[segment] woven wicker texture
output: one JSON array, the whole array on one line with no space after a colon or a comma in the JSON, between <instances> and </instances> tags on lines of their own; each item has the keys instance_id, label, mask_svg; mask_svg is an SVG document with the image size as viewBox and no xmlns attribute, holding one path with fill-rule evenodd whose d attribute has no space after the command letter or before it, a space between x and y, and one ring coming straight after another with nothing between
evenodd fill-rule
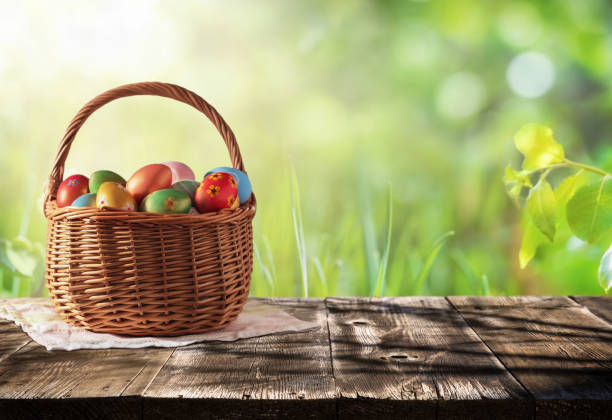
<instances>
[{"instance_id":1,"label":"woven wicker texture","mask_svg":"<svg viewBox=\"0 0 612 420\"><path fill-rule=\"evenodd\" d=\"M156 82L147 82L121 86L99 95L85 105L71 121L60 144L45 194L45 214L48 220L46 271L47 286L57 311L66 322L94 331L128 335L172 336L204 332L221 328L235 319L240 313L248 295L253 261L252 222L256 209L255 195L237 209L197 215L143 213L81 208L57 208L55 197L63 176L64 164L72 142L81 126L92 113L105 104L119 98L136 95L153 95L171 98L188 104L205 114L217 128L227 146L233 167L244 171L242 158L232 130L214 108L195 93L176 85Z\"/></svg>"}]
</instances>

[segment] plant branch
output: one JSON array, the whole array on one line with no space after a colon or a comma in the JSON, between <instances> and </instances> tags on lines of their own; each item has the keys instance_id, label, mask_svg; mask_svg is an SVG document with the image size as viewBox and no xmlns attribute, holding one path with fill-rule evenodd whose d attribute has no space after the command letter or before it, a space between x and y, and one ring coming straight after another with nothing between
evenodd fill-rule
<instances>
[{"instance_id":1,"label":"plant branch","mask_svg":"<svg viewBox=\"0 0 612 420\"><path fill-rule=\"evenodd\" d=\"M602 176L612 176L612 174L598 168L588 165L583 164L566 159L562 162L553 164L540 168L531 171L526 174L530 176L537 172L546 171L546 175L550 171L554 169L561 168L578 168L595 173Z\"/></svg>"},{"instance_id":2,"label":"plant branch","mask_svg":"<svg viewBox=\"0 0 612 420\"><path fill-rule=\"evenodd\" d=\"M567 159L566 158L564 162L566 162L568 166L579 168L598 174L605 177L606 176L611 176L611 174L607 172L592 166L587 165L571 161Z\"/></svg>"}]
</instances>

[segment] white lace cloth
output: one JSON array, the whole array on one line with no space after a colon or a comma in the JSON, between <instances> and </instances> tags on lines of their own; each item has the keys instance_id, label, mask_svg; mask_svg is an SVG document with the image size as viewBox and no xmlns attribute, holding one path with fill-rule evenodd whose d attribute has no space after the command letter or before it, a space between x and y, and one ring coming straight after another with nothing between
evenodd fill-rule
<instances>
[{"instance_id":1,"label":"white lace cloth","mask_svg":"<svg viewBox=\"0 0 612 420\"><path fill-rule=\"evenodd\" d=\"M276 308L250 299L237 319L222 330L199 334L174 337L126 337L103 333L96 333L65 323L54 310L51 300L47 298L18 298L16 299L0 299L0 317L14 322L35 341L50 350L104 349L111 348L177 347L204 341L235 341L240 339L280 333L300 332L319 328L319 324L300 320Z\"/></svg>"}]
</instances>

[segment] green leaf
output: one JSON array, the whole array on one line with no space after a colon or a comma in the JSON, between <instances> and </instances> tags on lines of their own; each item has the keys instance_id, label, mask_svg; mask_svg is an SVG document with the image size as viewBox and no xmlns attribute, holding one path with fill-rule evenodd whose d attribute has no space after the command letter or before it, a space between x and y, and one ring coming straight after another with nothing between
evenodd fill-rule
<instances>
[{"instance_id":1,"label":"green leaf","mask_svg":"<svg viewBox=\"0 0 612 420\"><path fill-rule=\"evenodd\" d=\"M560 185L556 188L554 192L558 208L566 205L568 201L572 198L577 190L588 183L588 174L581 168L575 175L565 178Z\"/></svg>"},{"instance_id":2,"label":"green leaf","mask_svg":"<svg viewBox=\"0 0 612 420\"><path fill-rule=\"evenodd\" d=\"M521 269L524 269L535 255L539 246L547 241L546 237L534 224L527 216L524 228L522 241L519 253L519 262Z\"/></svg>"},{"instance_id":3,"label":"green leaf","mask_svg":"<svg viewBox=\"0 0 612 420\"><path fill-rule=\"evenodd\" d=\"M517 184L527 187L532 187L531 181L529 175L529 171L525 170L517 171L509 164L505 169L503 180L505 184L509 186Z\"/></svg>"},{"instance_id":4,"label":"green leaf","mask_svg":"<svg viewBox=\"0 0 612 420\"><path fill-rule=\"evenodd\" d=\"M524 125L515 136L515 144L517 148L525 157L523 164L523 169L528 170L533 170L542 168L554 163L563 161L565 158L563 147L554 139L552 130L548 127L541 125L532 123Z\"/></svg>"},{"instance_id":5,"label":"green leaf","mask_svg":"<svg viewBox=\"0 0 612 420\"><path fill-rule=\"evenodd\" d=\"M541 178L535 186L530 191L526 204L527 211L533 222L536 227L549 238L552 243L556 230L556 219L557 211L555 195L550 185L545 179Z\"/></svg>"},{"instance_id":6,"label":"green leaf","mask_svg":"<svg viewBox=\"0 0 612 420\"><path fill-rule=\"evenodd\" d=\"M587 242L592 243L596 241L612 227L612 183L610 177L604 176L601 182L589 184L578 189L574 195L569 201L566 208L568 224L573 233L579 238Z\"/></svg>"},{"instance_id":7,"label":"green leaf","mask_svg":"<svg viewBox=\"0 0 612 420\"><path fill-rule=\"evenodd\" d=\"M5 249L6 257L14 269L23 275L29 277L34 277L38 275L40 270L39 266L44 261L44 250L39 246L35 246L26 239L22 237L19 237L11 241L6 241Z\"/></svg>"},{"instance_id":8,"label":"green leaf","mask_svg":"<svg viewBox=\"0 0 612 420\"><path fill-rule=\"evenodd\" d=\"M10 246L10 242L7 240L0 238L0 263L5 266L10 270L14 272L16 270L15 268L8 257L7 252L7 250Z\"/></svg>"},{"instance_id":9,"label":"green leaf","mask_svg":"<svg viewBox=\"0 0 612 420\"><path fill-rule=\"evenodd\" d=\"M508 194L512 200L518 204L519 200L523 187L531 188L532 186L529 176L529 171L517 171L509 164L505 169L503 180Z\"/></svg>"},{"instance_id":10,"label":"green leaf","mask_svg":"<svg viewBox=\"0 0 612 420\"><path fill-rule=\"evenodd\" d=\"M602 257L599 268L598 273L599 283L606 293L612 288L612 244Z\"/></svg>"}]
</instances>

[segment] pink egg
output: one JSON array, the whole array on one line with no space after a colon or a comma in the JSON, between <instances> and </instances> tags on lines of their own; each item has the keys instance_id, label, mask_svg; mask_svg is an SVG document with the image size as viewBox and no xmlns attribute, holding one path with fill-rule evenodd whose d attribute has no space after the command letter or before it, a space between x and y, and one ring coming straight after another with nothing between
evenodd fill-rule
<instances>
[{"instance_id":1,"label":"pink egg","mask_svg":"<svg viewBox=\"0 0 612 420\"><path fill-rule=\"evenodd\" d=\"M168 162L164 162L163 165L169 167L172 173L172 184L179 181L184 180L195 180L195 175L191 168L185 164L181 162L175 161Z\"/></svg>"}]
</instances>

